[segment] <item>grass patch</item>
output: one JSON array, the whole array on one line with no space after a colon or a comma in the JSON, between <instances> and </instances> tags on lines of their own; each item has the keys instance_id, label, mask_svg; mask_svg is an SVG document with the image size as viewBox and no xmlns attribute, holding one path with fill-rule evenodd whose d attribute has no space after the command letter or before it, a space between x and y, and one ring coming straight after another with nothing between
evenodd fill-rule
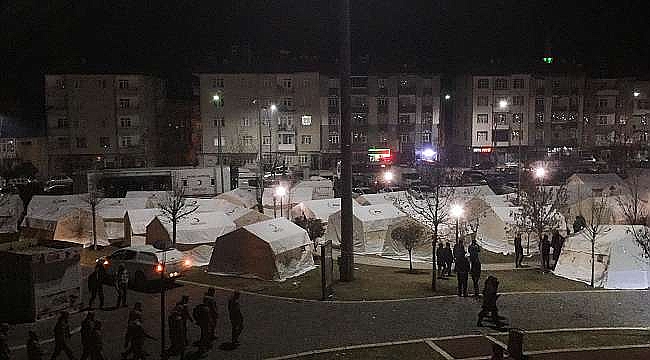
<instances>
[{"instance_id":1,"label":"grass patch","mask_svg":"<svg viewBox=\"0 0 650 360\"><path fill-rule=\"evenodd\" d=\"M349 360L374 359L385 360L420 359L442 360L445 358L436 352L423 342L416 343L375 347L346 350L316 354L300 357L297 359L306 360L330 360L334 359Z\"/></svg>"},{"instance_id":2,"label":"grass patch","mask_svg":"<svg viewBox=\"0 0 650 360\"><path fill-rule=\"evenodd\" d=\"M505 255L500 253L496 253L492 252L482 249L480 256L481 261L483 264L506 263L510 263L514 264L514 254L509 255ZM539 255L533 255L531 256L524 256L523 263L531 265L538 264L539 262Z\"/></svg>"},{"instance_id":3,"label":"grass patch","mask_svg":"<svg viewBox=\"0 0 650 360\"><path fill-rule=\"evenodd\" d=\"M409 274L408 270L357 264L355 268L355 281L349 282L339 282L336 265L334 277L336 281L334 285L335 299L356 301L363 300L381 300L424 297L440 295L455 295L457 290L457 282L455 277L443 280L437 279L438 291L434 292L430 289L431 276L430 271L418 270L418 274ZM276 282L235 277L211 275L200 269L193 269L183 278L187 280L220 287L237 289L269 295L317 300L321 298L320 280L321 276L319 269L314 270L304 275L281 282ZM550 273L543 273L536 269L526 269L513 271L484 271L481 280L481 284L488 275L495 275L500 281L500 292L522 291L567 290L588 290L587 286L581 283L557 277Z\"/></svg>"}]
</instances>

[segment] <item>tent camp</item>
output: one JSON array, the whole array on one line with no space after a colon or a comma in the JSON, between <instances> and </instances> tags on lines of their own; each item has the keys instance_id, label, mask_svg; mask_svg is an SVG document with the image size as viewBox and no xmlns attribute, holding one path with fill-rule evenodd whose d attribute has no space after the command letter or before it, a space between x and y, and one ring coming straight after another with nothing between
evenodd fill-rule
<instances>
[{"instance_id":1,"label":"tent camp","mask_svg":"<svg viewBox=\"0 0 650 360\"><path fill-rule=\"evenodd\" d=\"M237 228L241 228L241 227L272 219L272 217L268 216L257 211L252 209L245 209L245 212L236 211L236 212L232 214L226 213L227 216L231 217Z\"/></svg>"},{"instance_id":2,"label":"tent camp","mask_svg":"<svg viewBox=\"0 0 650 360\"><path fill-rule=\"evenodd\" d=\"M312 189L312 195L311 199L317 200L320 199L329 199L334 197L333 185L332 181L318 176L312 176L309 180L301 181L294 185L293 189L300 188L308 188Z\"/></svg>"},{"instance_id":3,"label":"tent camp","mask_svg":"<svg viewBox=\"0 0 650 360\"><path fill-rule=\"evenodd\" d=\"M80 244L86 247L93 245L94 240L93 235L92 212L90 210L82 208L71 208L60 217L57 220L52 239L55 240L75 243ZM95 228L97 240L97 245L104 246L110 245L107 239L102 220L96 221Z\"/></svg>"},{"instance_id":4,"label":"tent camp","mask_svg":"<svg viewBox=\"0 0 650 360\"><path fill-rule=\"evenodd\" d=\"M326 199L303 201L291 209L291 214L293 218L304 216L309 219L319 219L326 224L330 216L341 209L341 203L340 198L334 198L330 199ZM356 202L353 202L353 206L355 206Z\"/></svg>"},{"instance_id":5,"label":"tent camp","mask_svg":"<svg viewBox=\"0 0 650 360\"><path fill-rule=\"evenodd\" d=\"M362 254L382 254L386 240L390 237L389 230L390 226L400 222L406 219L407 215L391 204L378 204L380 205L356 206L353 207L353 232L354 252ZM331 240L335 244L340 244L341 234L341 212L338 211L329 216L327 231L323 238L326 240Z\"/></svg>"},{"instance_id":6,"label":"tent camp","mask_svg":"<svg viewBox=\"0 0 650 360\"><path fill-rule=\"evenodd\" d=\"M179 250L184 250L204 244L212 244L217 237L235 230L235 225L233 221L221 212L206 212L200 213L196 212L178 220L176 227L176 245ZM171 241L173 236L173 224L165 215L157 215L146 227L146 244L154 244L159 241Z\"/></svg>"},{"instance_id":7,"label":"tent camp","mask_svg":"<svg viewBox=\"0 0 650 360\"><path fill-rule=\"evenodd\" d=\"M282 212L290 211L292 207L304 201L312 200L313 192L313 188L307 187L297 188L293 187L287 191L285 195L281 197L275 196L275 189L271 188L266 188L263 194L263 204L266 209L271 209L276 208L276 212L280 213L280 206L282 206Z\"/></svg>"},{"instance_id":8,"label":"tent camp","mask_svg":"<svg viewBox=\"0 0 650 360\"><path fill-rule=\"evenodd\" d=\"M35 229L49 231L53 232L59 219L63 217L69 211L76 208L87 208L88 206L83 200L82 195L34 195L28 205L25 216L22 222L21 226L25 228Z\"/></svg>"},{"instance_id":9,"label":"tent camp","mask_svg":"<svg viewBox=\"0 0 650 360\"><path fill-rule=\"evenodd\" d=\"M405 199L406 195L406 191L397 191L395 192L388 192L373 194L366 194L358 196L355 200L361 205L365 206L369 205L388 204L394 204L396 201Z\"/></svg>"},{"instance_id":10,"label":"tent camp","mask_svg":"<svg viewBox=\"0 0 650 360\"><path fill-rule=\"evenodd\" d=\"M604 174L588 174L576 173L569 177L566 182L566 186L568 197L568 205L590 197L612 196L621 194L625 189L625 184L621 178L617 175L612 173Z\"/></svg>"},{"instance_id":11,"label":"tent camp","mask_svg":"<svg viewBox=\"0 0 650 360\"><path fill-rule=\"evenodd\" d=\"M124 242L131 245L144 245L146 242L146 231L147 227L157 216L161 215L160 209L154 208L147 209L129 209L124 216L123 224L124 228Z\"/></svg>"},{"instance_id":12,"label":"tent camp","mask_svg":"<svg viewBox=\"0 0 650 360\"><path fill-rule=\"evenodd\" d=\"M18 229L23 211L23 203L19 195L15 194L0 194L0 234L14 233L18 232Z\"/></svg>"},{"instance_id":13,"label":"tent camp","mask_svg":"<svg viewBox=\"0 0 650 360\"><path fill-rule=\"evenodd\" d=\"M592 217L592 210L595 203L598 207L601 201L604 202L604 206L607 208L606 219L603 219L603 224L614 224L623 225L627 224L626 218L624 213L619 205L619 200L626 205L631 199L625 195L615 195L617 196L597 197L589 197L569 205L567 211L567 217L571 223L577 215L581 215L588 220ZM639 202L640 211L645 211L646 204L643 202Z\"/></svg>"},{"instance_id":14,"label":"tent camp","mask_svg":"<svg viewBox=\"0 0 650 360\"><path fill-rule=\"evenodd\" d=\"M650 285L650 267L648 259L644 257L642 250L635 241L634 236L628 231L630 226L622 225L612 225L607 227L605 232L596 238L595 247L594 285L608 289L647 289ZM583 231L568 238L565 243L554 271L556 275L589 284L591 277L591 241ZM642 227L637 227L638 231Z\"/></svg>"},{"instance_id":15,"label":"tent camp","mask_svg":"<svg viewBox=\"0 0 650 360\"><path fill-rule=\"evenodd\" d=\"M262 278L260 279L282 281L309 271L315 268L311 252L312 243L306 231L288 220L281 218L277 218L242 227L217 239L214 244L214 248L208 269L210 273L222 274Z\"/></svg>"},{"instance_id":16,"label":"tent camp","mask_svg":"<svg viewBox=\"0 0 650 360\"><path fill-rule=\"evenodd\" d=\"M145 198L148 200L147 205L148 208L158 207L158 202L165 198L167 195L167 191L127 191L124 198Z\"/></svg>"}]
</instances>

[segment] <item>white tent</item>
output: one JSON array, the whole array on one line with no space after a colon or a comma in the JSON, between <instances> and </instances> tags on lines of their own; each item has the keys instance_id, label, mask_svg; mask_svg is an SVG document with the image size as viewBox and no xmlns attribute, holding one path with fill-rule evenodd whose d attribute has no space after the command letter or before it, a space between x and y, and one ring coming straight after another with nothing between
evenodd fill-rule
<instances>
[{"instance_id":1,"label":"white tent","mask_svg":"<svg viewBox=\"0 0 650 360\"><path fill-rule=\"evenodd\" d=\"M108 240L113 241L124 239L124 218L128 210L133 209L144 209L150 207L150 201L146 198L135 198L107 198L101 199L100 203L97 206L97 214L98 218L103 220Z\"/></svg>"},{"instance_id":2,"label":"white tent","mask_svg":"<svg viewBox=\"0 0 650 360\"><path fill-rule=\"evenodd\" d=\"M329 199L334 197L333 185L332 181L321 177L316 176L312 176L309 180L301 181L296 184L293 188L308 188L312 189L312 195L311 199L317 200L320 199Z\"/></svg>"},{"instance_id":3,"label":"white tent","mask_svg":"<svg viewBox=\"0 0 650 360\"><path fill-rule=\"evenodd\" d=\"M14 233L18 232L18 228L23 211L23 203L19 195L13 194L0 194L0 233L4 234L7 233Z\"/></svg>"},{"instance_id":4,"label":"white tent","mask_svg":"<svg viewBox=\"0 0 650 360\"><path fill-rule=\"evenodd\" d=\"M85 208L89 208L88 204L83 201L83 195L34 195L28 205L25 216L22 222L21 226L27 228L49 231L54 232L58 221L74 209Z\"/></svg>"},{"instance_id":5,"label":"white tent","mask_svg":"<svg viewBox=\"0 0 650 360\"><path fill-rule=\"evenodd\" d=\"M341 198L333 198L331 199L327 199L304 201L292 208L291 213L293 218L304 216L311 219L312 218L319 219L326 224L330 216L341 209ZM353 206L357 205L353 200Z\"/></svg>"},{"instance_id":6,"label":"white tent","mask_svg":"<svg viewBox=\"0 0 650 360\"><path fill-rule=\"evenodd\" d=\"M572 204L583 200L590 197L610 196L619 195L625 190L625 182L617 175L612 173L604 174L588 174L576 173L569 177L566 182L566 187L568 198L567 203Z\"/></svg>"},{"instance_id":7,"label":"white tent","mask_svg":"<svg viewBox=\"0 0 650 360\"><path fill-rule=\"evenodd\" d=\"M614 195L616 196L598 197L589 197L569 205L567 211L567 216L570 221L574 219L578 215L582 215L588 222L591 217L594 201L598 206L602 200L605 205L607 210L607 218L602 222L605 224L614 224L623 225L627 224L626 218L624 213L619 205L619 200L626 204L631 201L629 197L625 195ZM645 211L647 203L640 202L641 211Z\"/></svg>"},{"instance_id":8,"label":"white tent","mask_svg":"<svg viewBox=\"0 0 650 360\"><path fill-rule=\"evenodd\" d=\"M53 240L71 242L81 244L85 247L93 245L93 235L92 214L90 210L76 207L78 208L71 208L59 217L54 230ZM97 245L104 246L110 245L107 239L105 230L103 226L103 222L99 219L95 225L95 229L97 241Z\"/></svg>"},{"instance_id":9,"label":"white tent","mask_svg":"<svg viewBox=\"0 0 650 360\"><path fill-rule=\"evenodd\" d=\"M125 215L123 223L124 229L124 238L127 243L131 245L142 245L146 243L146 231L147 227L157 216L161 215L160 209L154 208L147 209L129 209Z\"/></svg>"},{"instance_id":10,"label":"white tent","mask_svg":"<svg viewBox=\"0 0 650 360\"><path fill-rule=\"evenodd\" d=\"M596 239L595 246L594 285L610 289L646 289L650 287L650 265L642 250L635 241L634 237L629 231L630 227L625 225L608 225L604 233L600 234ZM589 284L591 277L591 242L586 233L583 231L568 238L565 243L554 271L556 275Z\"/></svg>"},{"instance_id":11,"label":"white tent","mask_svg":"<svg viewBox=\"0 0 650 360\"><path fill-rule=\"evenodd\" d=\"M242 207L249 208L255 207L257 203L256 196L256 189L251 188L251 189L237 188L219 195L215 198L225 200Z\"/></svg>"},{"instance_id":12,"label":"white tent","mask_svg":"<svg viewBox=\"0 0 650 360\"><path fill-rule=\"evenodd\" d=\"M388 192L373 194L366 194L358 196L355 200L361 205L369 205L390 204L394 204L396 201L403 200L407 197L406 191L398 191L394 192Z\"/></svg>"},{"instance_id":13,"label":"white tent","mask_svg":"<svg viewBox=\"0 0 650 360\"><path fill-rule=\"evenodd\" d=\"M273 209L274 204L279 214L280 205L282 204L283 212L288 211L294 206L299 203L312 200L313 192L313 188L307 187L297 188L293 187L287 191L285 195L281 197L275 196L275 188L266 188L264 192L262 201L265 208Z\"/></svg>"},{"instance_id":14,"label":"white tent","mask_svg":"<svg viewBox=\"0 0 650 360\"><path fill-rule=\"evenodd\" d=\"M312 243L306 231L285 218L277 218L246 226L218 238L215 242L208 270L211 273L243 276L282 281L302 274L315 268L311 252Z\"/></svg>"},{"instance_id":15,"label":"white tent","mask_svg":"<svg viewBox=\"0 0 650 360\"><path fill-rule=\"evenodd\" d=\"M236 229L235 223L227 216L220 212L196 212L178 220L176 227L176 244L182 246L197 246L203 244L211 244L220 236ZM158 215L151 223L147 225L147 243L153 243L159 240L171 240L173 236L173 224L165 215ZM162 228L156 225L161 224Z\"/></svg>"},{"instance_id":16,"label":"white tent","mask_svg":"<svg viewBox=\"0 0 650 360\"><path fill-rule=\"evenodd\" d=\"M247 208L236 205L229 201L223 199L215 198L206 199L200 198L196 199L192 198L188 198L186 201L186 205L191 207L198 206L196 212L214 212L233 213Z\"/></svg>"},{"instance_id":17,"label":"white tent","mask_svg":"<svg viewBox=\"0 0 650 360\"><path fill-rule=\"evenodd\" d=\"M124 198L145 198L148 200L147 205L148 208L158 207L158 203L167 196L167 191L127 191Z\"/></svg>"},{"instance_id":18,"label":"white tent","mask_svg":"<svg viewBox=\"0 0 650 360\"><path fill-rule=\"evenodd\" d=\"M407 215L391 204L378 204L380 205L357 206L353 207L353 232L354 252L362 254L381 254L383 253L386 240L390 238L389 230L390 226L407 219ZM327 231L323 239L330 240L335 244L340 244L341 234L341 212L338 211L329 216Z\"/></svg>"}]
</instances>

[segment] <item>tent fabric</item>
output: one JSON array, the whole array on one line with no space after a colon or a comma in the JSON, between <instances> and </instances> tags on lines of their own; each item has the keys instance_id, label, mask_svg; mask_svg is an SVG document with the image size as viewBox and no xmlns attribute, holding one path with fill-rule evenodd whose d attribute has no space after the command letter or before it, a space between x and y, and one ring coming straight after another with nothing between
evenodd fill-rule
<instances>
[{"instance_id":1,"label":"tent fabric","mask_svg":"<svg viewBox=\"0 0 650 360\"><path fill-rule=\"evenodd\" d=\"M18 232L19 223L24 209L22 200L18 194L0 194L0 233L14 233Z\"/></svg>"},{"instance_id":2,"label":"tent fabric","mask_svg":"<svg viewBox=\"0 0 650 360\"><path fill-rule=\"evenodd\" d=\"M576 202L568 206L567 215L570 220L575 218L577 215L581 215L588 220L591 218L592 208L594 202L599 205L602 200L608 210L608 215L606 219L603 219L603 223L608 224L626 225L627 221L624 213L619 205L619 201L626 203L631 200L629 196L623 195L615 195L617 196L597 197L588 197L581 201ZM645 210L646 206L645 202L640 202L641 211Z\"/></svg>"},{"instance_id":3,"label":"tent fabric","mask_svg":"<svg viewBox=\"0 0 650 360\"><path fill-rule=\"evenodd\" d=\"M403 221L407 219L407 215L391 204L378 204L380 205L357 206L353 208L353 245L355 253L364 254L383 254L385 243L390 236L389 231L390 226ZM324 236L324 240L331 240L335 244L340 244L341 234L341 212L338 211L329 216L327 230Z\"/></svg>"},{"instance_id":4,"label":"tent fabric","mask_svg":"<svg viewBox=\"0 0 650 360\"><path fill-rule=\"evenodd\" d=\"M185 258L190 259L192 266L196 267L200 267L209 265L213 250L213 245L201 245L191 249L183 252Z\"/></svg>"},{"instance_id":5,"label":"tent fabric","mask_svg":"<svg viewBox=\"0 0 650 360\"><path fill-rule=\"evenodd\" d=\"M176 230L176 244L185 245L212 244L219 236L235 230L235 223L228 217L220 212L205 212L201 213L195 212L177 221ZM173 223L164 215L159 213L156 217L167 231L168 239L171 239L173 234ZM149 239L149 233L146 238ZM151 225L150 223L147 228Z\"/></svg>"},{"instance_id":6,"label":"tent fabric","mask_svg":"<svg viewBox=\"0 0 650 360\"><path fill-rule=\"evenodd\" d=\"M325 199L305 201L302 202L291 209L291 214L293 218L304 216L310 219L319 219L325 223L328 221L330 216L341 209L341 198L333 198L331 199ZM352 206L356 205L354 201Z\"/></svg>"},{"instance_id":7,"label":"tent fabric","mask_svg":"<svg viewBox=\"0 0 650 360\"><path fill-rule=\"evenodd\" d=\"M187 198L186 201L186 205L192 207L197 206L196 212L202 213L203 212L217 212L230 213L234 212L239 209L244 209L243 207L233 204L233 203L223 199L213 198L206 199L202 198L195 199L193 198Z\"/></svg>"},{"instance_id":8,"label":"tent fabric","mask_svg":"<svg viewBox=\"0 0 650 360\"><path fill-rule=\"evenodd\" d=\"M594 286L610 289L647 289L650 285L649 273L650 267L648 260L644 257L642 249L636 243L633 235L629 231L631 226L623 225L607 225L602 233L597 236L594 246L595 261L594 270ZM565 243L554 271L556 275L589 284L591 279L591 241L588 234L584 230L568 238ZM636 226L637 230L641 230L642 226Z\"/></svg>"},{"instance_id":9,"label":"tent fabric","mask_svg":"<svg viewBox=\"0 0 650 360\"><path fill-rule=\"evenodd\" d=\"M609 196L620 195L625 189L625 183L617 174L588 174L576 173L569 177L566 182L566 189L568 197L567 204L572 204L594 196Z\"/></svg>"},{"instance_id":10,"label":"tent fabric","mask_svg":"<svg viewBox=\"0 0 650 360\"><path fill-rule=\"evenodd\" d=\"M53 240L63 241L81 244L85 247L93 245L93 237L92 212L86 209L74 208L63 215L56 223L54 231ZM106 246L110 245L106 237L106 232L101 221L96 221L96 226L95 231L97 235L97 244L101 246Z\"/></svg>"},{"instance_id":11,"label":"tent fabric","mask_svg":"<svg viewBox=\"0 0 650 360\"><path fill-rule=\"evenodd\" d=\"M236 205L247 208L251 208L257 205L256 194L255 189L248 189L236 188L236 189L226 192L217 196L216 199L222 199L230 202Z\"/></svg>"},{"instance_id":12,"label":"tent fabric","mask_svg":"<svg viewBox=\"0 0 650 360\"><path fill-rule=\"evenodd\" d=\"M127 211L123 223L124 229L123 231L125 240L132 245L144 245L146 241L147 226L159 215L161 215L160 209L154 208L150 208L148 209L132 209Z\"/></svg>"},{"instance_id":13,"label":"tent fabric","mask_svg":"<svg viewBox=\"0 0 650 360\"><path fill-rule=\"evenodd\" d=\"M306 231L285 218L277 218L246 226L220 237L216 240L208 268L209 273L222 274L261 278L268 280L284 281L288 278L298 276L315 268L311 251L312 244Z\"/></svg>"},{"instance_id":14,"label":"tent fabric","mask_svg":"<svg viewBox=\"0 0 650 360\"><path fill-rule=\"evenodd\" d=\"M50 231L54 231L58 220L75 209L84 208L88 208L88 204L83 201L83 193L76 195L37 195L33 196L28 205L26 213L21 225L23 227Z\"/></svg>"},{"instance_id":15,"label":"tent fabric","mask_svg":"<svg viewBox=\"0 0 650 360\"><path fill-rule=\"evenodd\" d=\"M369 205L390 204L394 204L397 200L403 199L407 196L406 191L398 191L396 192L389 192L373 194L366 194L358 196L356 200L359 204L365 206Z\"/></svg>"},{"instance_id":16,"label":"tent fabric","mask_svg":"<svg viewBox=\"0 0 650 360\"><path fill-rule=\"evenodd\" d=\"M250 209L246 209L246 212L242 213L237 212L237 217L233 217L233 221L237 227L235 228L240 228L249 225L268 220L272 219L272 217L262 214L255 210Z\"/></svg>"},{"instance_id":17,"label":"tent fabric","mask_svg":"<svg viewBox=\"0 0 650 360\"><path fill-rule=\"evenodd\" d=\"M271 188L265 188L263 195L262 202L265 207L273 208L275 197L275 203L276 207L280 207L280 202L282 202L283 207L289 209L300 202L312 200L313 192L313 188L307 187L298 188L292 187L294 188L289 189L285 195L281 197L275 196L275 189Z\"/></svg>"},{"instance_id":18,"label":"tent fabric","mask_svg":"<svg viewBox=\"0 0 650 360\"><path fill-rule=\"evenodd\" d=\"M102 198L97 207L97 214L106 221L107 220L122 220L128 209L145 209L151 207L147 198L133 198Z\"/></svg>"},{"instance_id":19,"label":"tent fabric","mask_svg":"<svg viewBox=\"0 0 650 360\"><path fill-rule=\"evenodd\" d=\"M301 181L296 184L293 188L308 188L312 189L312 194L311 199L317 200L322 199L329 199L334 197L333 182L330 180L321 177L313 176L309 180Z\"/></svg>"}]
</instances>

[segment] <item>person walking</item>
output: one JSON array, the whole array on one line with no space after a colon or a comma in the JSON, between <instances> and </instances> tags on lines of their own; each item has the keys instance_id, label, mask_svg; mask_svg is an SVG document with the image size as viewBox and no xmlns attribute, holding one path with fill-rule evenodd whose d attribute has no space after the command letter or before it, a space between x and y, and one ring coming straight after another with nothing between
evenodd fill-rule
<instances>
[{"instance_id":1,"label":"person walking","mask_svg":"<svg viewBox=\"0 0 650 360\"><path fill-rule=\"evenodd\" d=\"M2 322L4 323L0 323L0 360L9 360L11 352L8 345L8 339L9 325L10 324Z\"/></svg>"},{"instance_id":2,"label":"person walking","mask_svg":"<svg viewBox=\"0 0 650 360\"><path fill-rule=\"evenodd\" d=\"M27 355L27 360L42 360L43 354L37 334L33 331L30 330L28 333L28 340L26 345Z\"/></svg>"},{"instance_id":3,"label":"person walking","mask_svg":"<svg viewBox=\"0 0 650 360\"><path fill-rule=\"evenodd\" d=\"M518 268L522 267L522 262L524 257L523 252L521 233L517 232L515 235L514 239L515 253L515 267Z\"/></svg>"},{"instance_id":4,"label":"person walking","mask_svg":"<svg viewBox=\"0 0 650 360\"><path fill-rule=\"evenodd\" d=\"M470 265L470 272L473 283L474 291L474 297L479 297L479 290L480 284L479 284L481 273L481 263L479 254L480 252L480 248L475 239L473 239L472 242L468 248Z\"/></svg>"},{"instance_id":5,"label":"person walking","mask_svg":"<svg viewBox=\"0 0 650 360\"><path fill-rule=\"evenodd\" d=\"M123 307L127 307L127 294L129 279L129 274L125 267L120 263L118 270L115 281L115 285L117 290L118 296L116 308Z\"/></svg>"},{"instance_id":6,"label":"person walking","mask_svg":"<svg viewBox=\"0 0 650 360\"><path fill-rule=\"evenodd\" d=\"M103 265L101 262L97 262L94 271L89 275L88 282L88 287L91 294L91 297L89 301L89 308L92 309L93 308L93 304L96 298L99 297L100 309L103 309L104 305L104 298L103 285L106 279L106 273Z\"/></svg>"},{"instance_id":7,"label":"person walking","mask_svg":"<svg viewBox=\"0 0 650 360\"><path fill-rule=\"evenodd\" d=\"M451 276L452 270L452 265L454 260L452 250L449 242L447 242L446 245L444 253L445 263L445 270L447 274L448 277Z\"/></svg>"},{"instance_id":8,"label":"person walking","mask_svg":"<svg viewBox=\"0 0 650 360\"><path fill-rule=\"evenodd\" d=\"M550 269L550 242L547 234L543 235L542 240L540 244L540 250L542 258L542 270L546 271L546 270Z\"/></svg>"},{"instance_id":9,"label":"person walking","mask_svg":"<svg viewBox=\"0 0 650 360\"><path fill-rule=\"evenodd\" d=\"M232 328L231 341L233 345L239 345L239 337L243 329L243 315L242 315L239 301L240 295L240 291L235 291L231 297L228 302L228 310Z\"/></svg>"},{"instance_id":10,"label":"person walking","mask_svg":"<svg viewBox=\"0 0 650 360\"><path fill-rule=\"evenodd\" d=\"M198 346L200 354L201 353L205 352L211 348L212 338L211 328L210 309L207 303L209 301L205 297L202 303L198 304L193 310L193 316L196 323L200 329L200 339L194 344Z\"/></svg>"},{"instance_id":11,"label":"person walking","mask_svg":"<svg viewBox=\"0 0 650 360\"><path fill-rule=\"evenodd\" d=\"M216 288L209 288L204 296L205 302L208 307L210 311L210 330L209 328L211 339L217 339L216 332L217 323L218 319L218 310L216 298Z\"/></svg>"},{"instance_id":12,"label":"person walking","mask_svg":"<svg viewBox=\"0 0 650 360\"><path fill-rule=\"evenodd\" d=\"M553 258L553 269L555 269L558 260L563 246L564 240L562 236L560 235L558 230L555 230L552 237L551 244L553 251L552 260Z\"/></svg>"},{"instance_id":13,"label":"person walking","mask_svg":"<svg viewBox=\"0 0 650 360\"><path fill-rule=\"evenodd\" d=\"M126 351L122 353L122 359L126 359L129 354L134 354L134 360L143 360L148 355L144 349L144 343L147 338L149 339L156 340L155 338L148 334L145 331L140 320L136 320L129 325L125 339L125 345Z\"/></svg>"},{"instance_id":14,"label":"person walking","mask_svg":"<svg viewBox=\"0 0 650 360\"><path fill-rule=\"evenodd\" d=\"M497 278L493 276L488 276L488 278L486 279L483 291L483 299L482 308L478 315L477 327L481 327L483 318L490 314L491 314L492 320L497 327L501 327L501 320L498 314L498 310L496 302L499 296L498 293L498 288L499 282Z\"/></svg>"},{"instance_id":15,"label":"person walking","mask_svg":"<svg viewBox=\"0 0 650 360\"><path fill-rule=\"evenodd\" d=\"M51 360L56 359L62 351L65 353L68 359L76 359L67 343L67 342L71 337L69 322L69 313L66 311L62 311L60 315L54 328L54 351L51 357Z\"/></svg>"},{"instance_id":16,"label":"person walking","mask_svg":"<svg viewBox=\"0 0 650 360\"><path fill-rule=\"evenodd\" d=\"M129 313L127 324L127 325L132 323L137 320L141 321L143 320L143 316L142 303L140 302L136 302L133 307Z\"/></svg>"},{"instance_id":17,"label":"person walking","mask_svg":"<svg viewBox=\"0 0 650 360\"><path fill-rule=\"evenodd\" d=\"M132 328L136 321L142 323L143 319L142 302L136 302L131 310L130 310L127 321L127 329L125 337L125 345L126 351L122 353L122 358L125 359L130 354L134 353L135 349L133 346L128 346L131 337L134 330Z\"/></svg>"},{"instance_id":18,"label":"person walking","mask_svg":"<svg viewBox=\"0 0 650 360\"><path fill-rule=\"evenodd\" d=\"M466 256L460 256L455 259L455 270L457 274L458 290L458 297L467 297L468 295L467 289L468 283L468 277L470 270L470 264Z\"/></svg>"},{"instance_id":19,"label":"person walking","mask_svg":"<svg viewBox=\"0 0 650 360\"><path fill-rule=\"evenodd\" d=\"M90 334L89 342L90 342L90 350L92 360L104 360L103 351L102 327L102 323L96 320Z\"/></svg>"},{"instance_id":20,"label":"person walking","mask_svg":"<svg viewBox=\"0 0 650 360\"><path fill-rule=\"evenodd\" d=\"M445 252L444 247L442 242L439 242L438 245L436 252L436 262L438 269L438 276L439 280L444 278L445 270Z\"/></svg>"},{"instance_id":21,"label":"person walking","mask_svg":"<svg viewBox=\"0 0 650 360\"><path fill-rule=\"evenodd\" d=\"M81 324L81 331L80 331L82 350L82 354L79 360L85 360L91 357L91 338L93 329L95 325L95 315L93 311L89 311L84 319Z\"/></svg>"},{"instance_id":22,"label":"person walking","mask_svg":"<svg viewBox=\"0 0 650 360\"><path fill-rule=\"evenodd\" d=\"M170 347L168 351L169 355L180 355L180 359L184 359L185 351L187 344L187 332L186 323L183 318L183 306L179 303L174 308L170 314L168 320L169 325Z\"/></svg>"}]
</instances>

